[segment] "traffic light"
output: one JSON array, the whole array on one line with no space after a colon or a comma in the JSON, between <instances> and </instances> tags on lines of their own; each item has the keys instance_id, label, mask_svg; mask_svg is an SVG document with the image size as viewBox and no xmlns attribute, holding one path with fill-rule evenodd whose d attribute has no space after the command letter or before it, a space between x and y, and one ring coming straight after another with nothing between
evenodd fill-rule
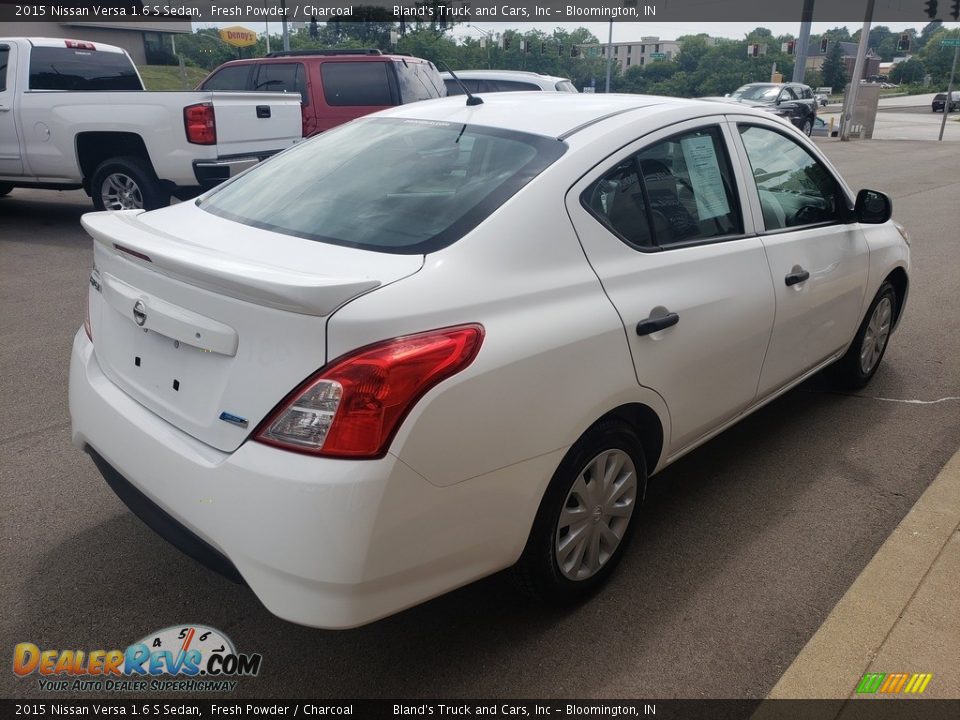
<instances>
[{"instance_id":1,"label":"traffic light","mask_svg":"<svg viewBox=\"0 0 960 720\"><path fill-rule=\"evenodd\" d=\"M822 37L820 43L820 53L823 54L827 53L828 44L829 40L827 37Z\"/></svg>"},{"instance_id":2,"label":"traffic light","mask_svg":"<svg viewBox=\"0 0 960 720\"><path fill-rule=\"evenodd\" d=\"M546 42L541 42L540 47L540 54L543 55L546 53L546 49L547 45Z\"/></svg>"},{"instance_id":3,"label":"traffic light","mask_svg":"<svg viewBox=\"0 0 960 720\"><path fill-rule=\"evenodd\" d=\"M312 16L311 21L309 27L309 36L314 39L318 39L319 35L318 22L317 24L316 16Z\"/></svg>"},{"instance_id":4,"label":"traffic light","mask_svg":"<svg viewBox=\"0 0 960 720\"><path fill-rule=\"evenodd\" d=\"M954 20L956 21L960 20L960 0L954 0L951 9L950 13Z\"/></svg>"},{"instance_id":5,"label":"traffic light","mask_svg":"<svg viewBox=\"0 0 960 720\"><path fill-rule=\"evenodd\" d=\"M907 33L901 33L897 46L897 51L909 51L910 47L910 35Z\"/></svg>"},{"instance_id":6,"label":"traffic light","mask_svg":"<svg viewBox=\"0 0 960 720\"><path fill-rule=\"evenodd\" d=\"M795 41L791 40L784 43L783 49L787 55L794 55L795 51Z\"/></svg>"},{"instance_id":7,"label":"traffic light","mask_svg":"<svg viewBox=\"0 0 960 720\"><path fill-rule=\"evenodd\" d=\"M570 56L573 58L579 57L581 53L580 47L576 45L571 45Z\"/></svg>"},{"instance_id":8,"label":"traffic light","mask_svg":"<svg viewBox=\"0 0 960 720\"><path fill-rule=\"evenodd\" d=\"M511 42L511 39L506 35L504 35L502 39L502 47L504 51L505 51L509 50Z\"/></svg>"},{"instance_id":9,"label":"traffic light","mask_svg":"<svg viewBox=\"0 0 960 720\"><path fill-rule=\"evenodd\" d=\"M559 44L558 45L558 56L562 57L564 52L564 47L562 43L561 43Z\"/></svg>"},{"instance_id":10,"label":"traffic light","mask_svg":"<svg viewBox=\"0 0 960 720\"><path fill-rule=\"evenodd\" d=\"M520 49L521 53L526 54L530 53L530 42L524 39L520 41Z\"/></svg>"},{"instance_id":11,"label":"traffic light","mask_svg":"<svg viewBox=\"0 0 960 720\"><path fill-rule=\"evenodd\" d=\"M938 0L927 0L925 4L925 10L928 18L933 19L937 16Z\"/></svg>"}]
</instances>

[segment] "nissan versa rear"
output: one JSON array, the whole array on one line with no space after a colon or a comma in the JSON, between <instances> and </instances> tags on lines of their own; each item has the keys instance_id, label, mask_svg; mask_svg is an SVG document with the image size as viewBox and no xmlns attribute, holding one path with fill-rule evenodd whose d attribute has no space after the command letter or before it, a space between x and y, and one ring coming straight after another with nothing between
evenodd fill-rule
<instances>
[{"instance_id":1,"label":"nissan versa rear","mask_svg":"<svg viewBox=\"0 0 960 720\"><path fill-rule=\"evenodd\" d=\"M906 303L909 271L908 235L890 219L890 199L875 190L851 191L819 150L785 121L753 109L657 97L511 92L468 105L462 96L399 107L342 126L274 157L194 201L159 210L89 214L82 222L95 241L86 320L75 339L69 378L73 441L88 452L113 490L149 525L191 556L248 585L270 611L290 621L331 629L360 626L512 565L522 588L548 601L570 604L597 590L621 558L637 523L647 477L824 367L846 386L862 386L874 375Z\"/></svg>"}]
</instances>

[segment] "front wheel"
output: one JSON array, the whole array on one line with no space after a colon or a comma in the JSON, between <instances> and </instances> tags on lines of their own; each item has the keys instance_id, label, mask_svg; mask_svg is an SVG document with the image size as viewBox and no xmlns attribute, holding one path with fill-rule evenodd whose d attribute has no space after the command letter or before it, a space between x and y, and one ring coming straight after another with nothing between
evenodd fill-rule
<instances>
[{"instance_id":1,"label":"front wheel","mask_svg":"<svg viewBox=\"0 0 960 720\"><path fill-rule=\"evenodd\" d=\"M605 582L622 556L633 530L646 487L647 471L641 443L630 426L620 421L605 421L594 426L573 445L559 466L544 496L522 557L514 569L515 579L523 591L551 604L568 605L584 599Z\"/></svg>"},{"instance_id":2,"label":"front wheel","mask_svg":"<svg viewBox=\"0 0 960 720\"><path fill-rule=\"evenodd\" d=\"M100 164L93 174L91 181L91 194L95 207L99 210L122 210L139 209L152 210L168 205L170 198L148 163L140 158L130 156L109 159Z\"/></svg>"},{"instance_id":3,"label":"front wheel","mask_svg":"<svg viewBox=\"0 0 960 720\"><path fill-rule=\"evenodd\" d=\"M835 365L835 378L841 386L851 389L859 389L866 385L876 372L885 352L896 314L898 300L895 288L888 282L884 282L878 291L848 351Z\"/></svg>"}]
</instances>

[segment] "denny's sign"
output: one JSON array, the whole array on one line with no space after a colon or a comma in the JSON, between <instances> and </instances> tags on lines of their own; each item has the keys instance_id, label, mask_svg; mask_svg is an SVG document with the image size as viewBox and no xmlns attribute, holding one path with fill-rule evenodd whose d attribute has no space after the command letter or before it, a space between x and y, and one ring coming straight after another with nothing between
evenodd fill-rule
<instances>
[{"instance_id":1,"label":"denny's sign","mask_svg":"<svg viewBox=\"0 0 960 720\"><path fill-rule=\"evenodd\" d=\"M255 45L257 41L257 32L240 26L232 26L219 30L219 37L226 43L239 48Z\"/></svg>"}]
</instances>

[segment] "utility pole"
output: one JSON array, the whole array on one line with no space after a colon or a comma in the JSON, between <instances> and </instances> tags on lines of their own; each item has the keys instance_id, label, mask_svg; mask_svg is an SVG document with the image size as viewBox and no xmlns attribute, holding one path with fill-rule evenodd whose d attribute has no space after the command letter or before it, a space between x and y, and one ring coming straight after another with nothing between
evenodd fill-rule
<instances>
[{"instance_id":1,"label":"utility pole","mask_svg":"<svg viewBox=\"0 0 960 720\"><path fill-rule=\"evenodd\" d=\"M960 52L960 30L958 30L958 35L955 41L957 43L954 47L954 56L946 95L938 141L942 141L951 101L957 63Z\"/></svg>"},{"instance_id":2,"label":"utility pole","mask_svg":"<svg viewBox=\"0 0 960 720\"><path fill-rule=\"evenodd\" d=\"M856 106L865 58L869 43L869 35L875 0L868 0L860 41L853 72L853 76L850 80L850 92L844 103L844 112L841 119L840 140L845 141L849 140L849 134Z\"/></svg>"},{"instance_id":3,"label":"utility pole","mask_svg":"<svg viewBox=\"0 0 960 720\"><path fill-rule=\"evenodd\" d=\"M288 26L286 14L286 5L285 0L281 0L281 6L283 11L282 18L282 31L283 51L290 51L290 44Z\"/></svg>"},{"instance_id":4,"label":"utility pole","mask_svg":"<svg viewBox=\"0 0 960 720\"><path fill-rule=\"evenodd\" d=\"M804 82L806 60L808 50L814 4L814 0L804 0L801 18L801 26L800 35L795 45L795 63L792 78L793 82L802 83Z\"/></svg>"},{"instance_id":5,"label":"utility pole","mask_svg":"<svg viewBox=\"0 0 960 720\"><path fill-rule=\"evenodd\" d=\"M610 90L613 49L612 41L613 21L613 17L611 14L609 21L609 28L607 48L606 78L605 87L605 93L609 94Z\"/></svg>"}]
</instances>

